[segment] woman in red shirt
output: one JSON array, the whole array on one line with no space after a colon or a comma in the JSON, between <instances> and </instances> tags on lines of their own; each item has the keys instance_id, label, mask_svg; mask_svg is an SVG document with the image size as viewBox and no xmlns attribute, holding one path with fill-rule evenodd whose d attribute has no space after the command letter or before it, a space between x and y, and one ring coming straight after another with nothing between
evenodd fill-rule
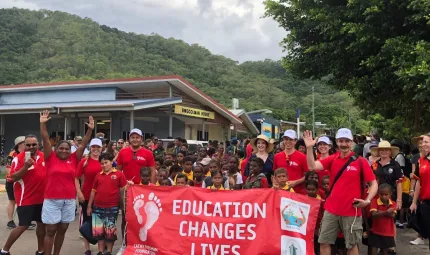
<instances>
[{"instance_id":1,"label":"woman in red shirt","mask_svg":"<svg viewBox=\"0 0 430 255\"><path fill-rule=\"evenodd\" d=\"M63 140L58 142L53 152L52 149L46 124L50 120L49 111L46 110L40 114L40 126L47 176L47 182L44 196L44 200L42 212L42 221L46 226L46 232L44 242L44 254L52 254L52 249L55 242L54 255L59 255L69 223L73 221L75 217L76 202L75 201L76 196L75 177L77 166L91 137L94 126L94 121L92 117L89 117L88 130L82 142L76 152L71 153L71 144L67 141Z\"/></svg>"},{"instance_id":2,"label":"woman in red shirt","mask_svg":"<svg viewBox=\"0 0 430 255\"><path fill-rule=\"evenodd\" d=\"M81 226L87 222L91 225L91 221L92 217L87 215L88 202L90 198L91 192L96 175L102 172L102 168L99 161L99 157L102 151L102 141L98 138L93 138L90 143L90 149L89 156L82 159L78 165L75 180L75 184L77 192L78 199L81 205L80 224ZM91 255L89 243L86 239L83 239L86 251L85 251L84 255ZM79 181L83 176L82 188Z\"/></svg>"}]
</instances>

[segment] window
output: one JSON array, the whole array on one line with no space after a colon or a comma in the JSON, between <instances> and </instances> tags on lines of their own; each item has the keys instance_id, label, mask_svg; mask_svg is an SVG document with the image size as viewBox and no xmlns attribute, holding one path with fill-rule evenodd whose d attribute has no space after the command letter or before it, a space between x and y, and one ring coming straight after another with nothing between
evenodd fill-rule
<instances>
[{"instance_id":1,"label":"window","mask_svg":"<svg viewBox=\"0 0 430 255\"><path fill-rule=\"evenodd\" d=\"M197 131L197 140L200 141L207 141L208 139L208 132L205 132L203 137L203 132L201 131Z\"/></svg>"}]
</instances>

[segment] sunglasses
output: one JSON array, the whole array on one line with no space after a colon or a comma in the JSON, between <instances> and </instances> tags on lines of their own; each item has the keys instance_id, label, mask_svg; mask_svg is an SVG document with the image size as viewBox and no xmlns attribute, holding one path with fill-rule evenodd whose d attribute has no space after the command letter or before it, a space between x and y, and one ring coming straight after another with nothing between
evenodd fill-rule
<instances>
[{"instance_id":1,"label":"sunglasses","mask_svg":"<svg viewBox=\"0 0 430 255\"><path fill-rule=\"evenodd\" d=\"M35 147L39 145L36 143L32 143L34 144L24 144L28 147Z\"/></svg>"},{"instance_id":2,"label":"sunglasses","mask_svg":"<svg viewBox=\"0 0 430 255\"><path fill-rule=\"evenodd\" d=\"M118 142L118 144L123 144L125 142Z\"/></svg>"}]
</instances>

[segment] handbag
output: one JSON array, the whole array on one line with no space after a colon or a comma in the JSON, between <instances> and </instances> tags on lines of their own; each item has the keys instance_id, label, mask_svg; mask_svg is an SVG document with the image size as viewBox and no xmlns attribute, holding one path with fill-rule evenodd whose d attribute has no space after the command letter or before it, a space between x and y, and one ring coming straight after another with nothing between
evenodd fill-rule
<instances>
[{"instance_id":1,"label":"handbag","mask_svg":"<svg viewBox=\"0 0 430 255\"><path fill-rule=\"evenodd\" d=\"M92 226L91 222L88 222L88 221L83 224L82 225L79 229L80 234L90 243L93 244L93 245L98 243L98 241L93 238L92 231Z\"/></svg>"}]
</instances>

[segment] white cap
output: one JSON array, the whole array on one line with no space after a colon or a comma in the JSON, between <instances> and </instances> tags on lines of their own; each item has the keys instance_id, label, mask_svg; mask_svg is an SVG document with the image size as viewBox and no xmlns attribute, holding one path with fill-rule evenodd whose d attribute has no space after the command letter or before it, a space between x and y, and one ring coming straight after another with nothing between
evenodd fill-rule
<instances>
[{"instance_id":1,"label":"white cap","mask_svg":"<svg viewBox=\"0 0 430 255\"><path fill-rule=\"evenodd\" d=\"M93 139L92 139L90 143L90 147L93 146L97 146L102 147L102 142L99 138L95 138Z\"/></svg>"},{"instance_id":2,"label":"white cap","mask_svg":"<svg viewBox=\"0 0 430 255\"><path fill-rule=\"evenodd\" d=\"M338 139L344 138L346 139L353 140L353 136L351 130L347 128L342 128L338 130L335 138Z\"/></svg>"},{"instance_id":3,"label":"white cap","mask_svg":"<svg viewBox=\"0 0 430 255\"><path fill-rule=\"evenodd\" d=\"M318 144L321 142L325 143L329 145L330 145L332 144L330 140L327 136L322 136L318 138L317 143Z\"/></svg>"},{"instance_id":4,"label":"white cap","mask_svg":"<svg viewBox=\"0 0 430 255\"><path fill-rule=\"evenodd\" d=\"M21 136L17 137L14 141L15 146L19 144L24 142L25 140L25 136Z\"/></svg>"},{"instance_id":5,"label":"white cap","mask_svg":"<svg viewBox=\"0 0 430 255\"><path fill-rule=\"evenodd\" d=\"M289 137L291 139L297 139L297 136L296 131L295 131L291 129L285 131L283 136L281 137Z\"/></svg>"},{"instance_id":6,"label":"white cap","mask_svg":"<svg viewBox=\"0 0 430 255\"><path fill-rule=\"evenodd\" d=\"M131 130L129 134L130 137L132 134L137 134L141 136L143 136L142 131L139 129L135 128Z\"/></svg>"}]
</instances>

